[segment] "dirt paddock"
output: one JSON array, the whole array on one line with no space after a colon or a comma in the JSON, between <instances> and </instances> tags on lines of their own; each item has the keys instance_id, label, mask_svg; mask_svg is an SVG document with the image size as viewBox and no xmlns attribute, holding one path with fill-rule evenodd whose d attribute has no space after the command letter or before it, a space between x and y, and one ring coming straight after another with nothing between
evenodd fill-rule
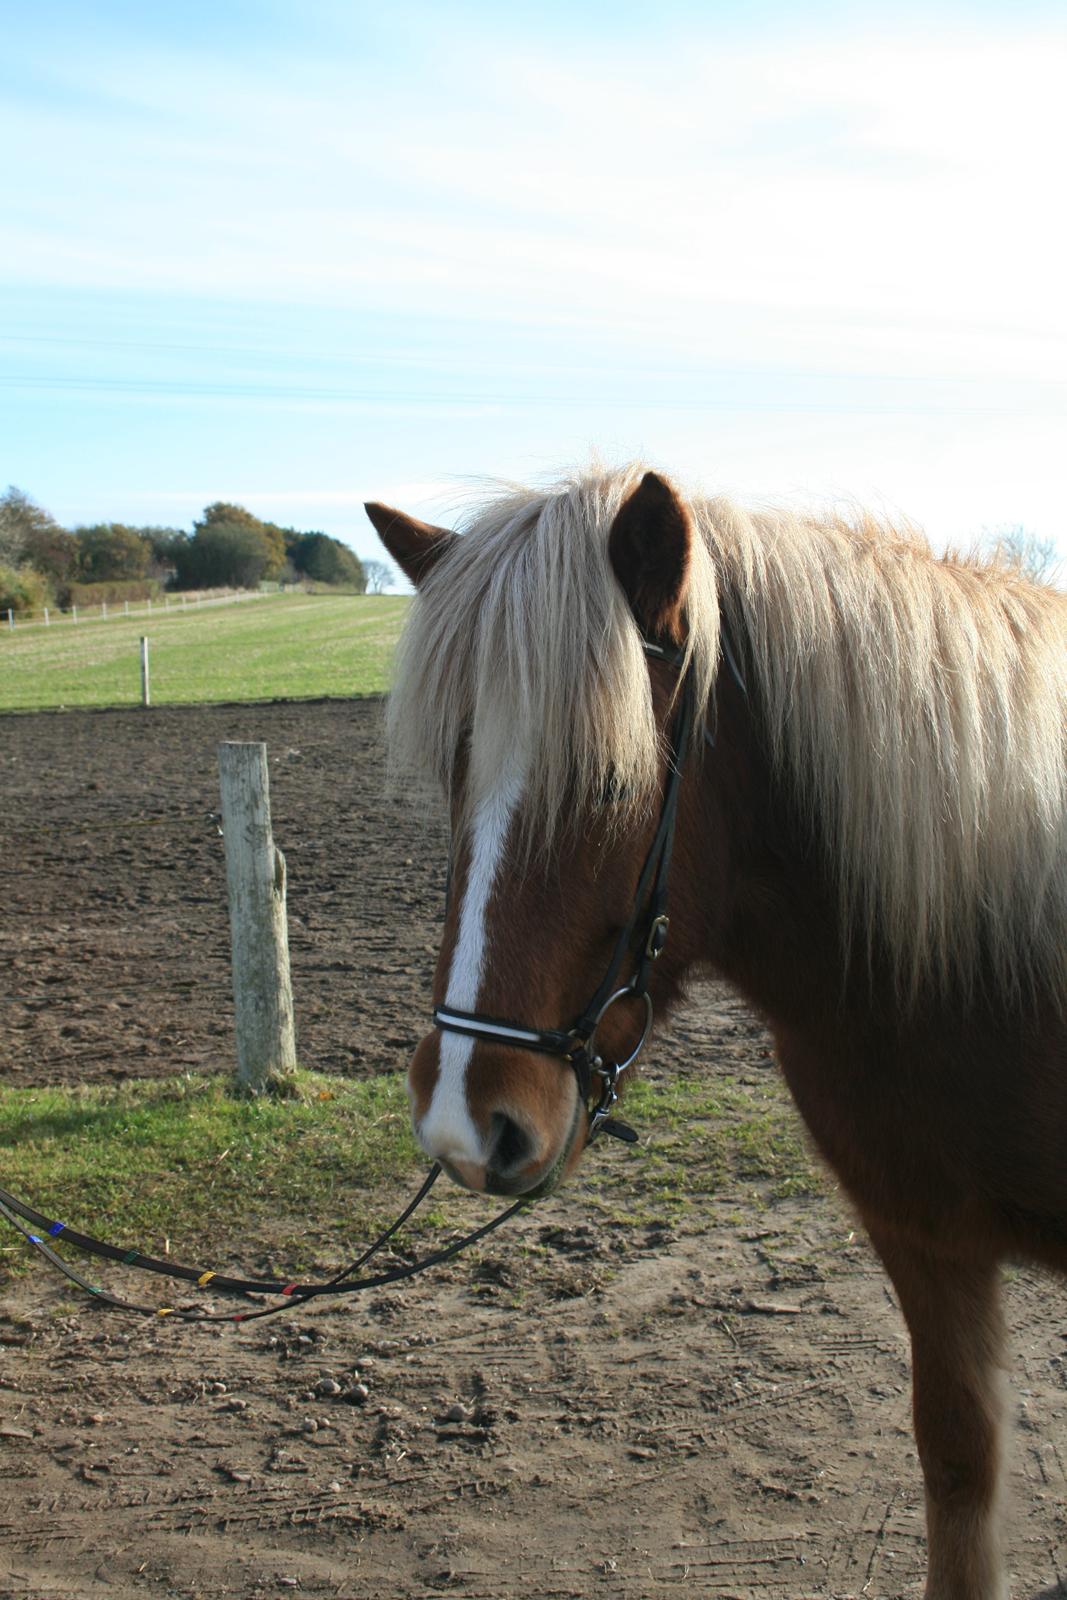
<instances>
[{"instance_id":1,"label":"dirt paddock","mask_svg":"<svg viewBox=\"0 0 1067 1600\"><path fill-rule=\"evenodd\" d=\"M461 1260L431 1278L353 1305L242 1331L131 1324L78 1306L38 1272L4 1289L0 1323L0 1593L21 1597L172 1596L187 1600L288 1595L548 1600L678 1597L916 1596L922 1591L922 1493L910 1427L906 1342L892 1291L838 1198L757 1204L742 1186L731 1186L692 1224L595 1230L564 1192L501 1235L475 1273ZM383 797L375 703L323 703L0 717L0 1075L11 1084L90 1081L223 1066L231 1055L228 938L215 750L225 737L268 741L275 831L289 864L292 959L301 1056L308 1067L351 1075L398 1068L423 1027L444 881L440 824ZM1067 1596L1067 1293L1052 1279L1021 1271L1009 1283L1013 1436L1006 1526L1016 1598ZM708 986L656 1045L651 1073L774 1072L765 1037L729 994ZM525 1238L547 1247L550 1266L527 1267ZM618 1206L625 1207L625 1151L595 1158L619 1159Z\"/></svg>"}]
</instances>

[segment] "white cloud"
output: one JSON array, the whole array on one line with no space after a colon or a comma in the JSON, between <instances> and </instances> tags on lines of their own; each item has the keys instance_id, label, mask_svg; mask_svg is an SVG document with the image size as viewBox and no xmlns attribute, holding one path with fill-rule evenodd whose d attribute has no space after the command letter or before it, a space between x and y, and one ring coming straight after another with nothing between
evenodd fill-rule
<instances>
[{"instance_id":1,"label":"white cloud","mask_svg":"<svg viewBox=\"0 0 1067 1600\"><path fill-rule=\"evenodd\" d=\"M789 323L790 354L808 363L863 369L875 360L923 373L951 363L986 371L991 354L1004 368L1052 378L1064 370L1063 243L1059 211L1067 49L1062 33L820 38L801 49L794 38L717 49L709 27L669 74L541 58L503 59L475 45L442 125L438 102L364 82L328 70L313 94L233 68L202 64L192 96L188 72L155 62L138 73L121 59L106 70L114 114L90 121L55 107L17 118L31 183L49 202L21 207L0 270L45 281L408 309L423 313L582 323L670 345L743 346L747 360L773 360L776 343L759 333L760 318Z\"/></svg>"}]
</instances>

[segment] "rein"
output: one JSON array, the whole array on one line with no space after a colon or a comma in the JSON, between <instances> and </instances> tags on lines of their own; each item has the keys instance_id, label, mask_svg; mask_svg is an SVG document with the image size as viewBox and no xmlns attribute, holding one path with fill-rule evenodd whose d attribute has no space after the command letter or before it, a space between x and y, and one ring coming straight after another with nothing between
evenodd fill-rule
<instances>
[{"instance_id":1,"label":"rein","mask_svg":"<svg viewBox=\"0 0 1067 1600\"><path fill-rule=\"evenodd\" d=\"M31 1245L33 1249L72 1282L105 1305L144 1316L171 1317L184 1322L242 1322L262 1319L290 1309L292 1305L329 1296L346 1296L404 1281L448 1260L490 1233L531 1202L524 1196L473 1232L413 1262L367 1276L357 1275L420 1206L439 1176L442 1168L435 1161L414 1198L376 1240L353 1261L332 1276L320 1282L292 1282L268 1278L241 1278L128 1250L68 1227L64 1222L51 1220L0 1187L0 1213ZM89 1255L231 1295L277 1294L283 1298L276 1305L235 1313L216 1313L193 1307L154 1306L125 1299L93 1283L64 1259L48 1241L62 1238Z\"/></svg>"}]
</instances>

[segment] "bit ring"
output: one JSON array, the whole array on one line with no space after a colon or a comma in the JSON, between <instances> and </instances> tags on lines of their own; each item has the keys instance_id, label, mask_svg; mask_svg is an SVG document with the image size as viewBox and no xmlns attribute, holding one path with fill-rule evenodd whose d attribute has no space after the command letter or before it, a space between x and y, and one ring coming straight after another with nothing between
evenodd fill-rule
<instances>
[{"instance_id":1,"label":"bit ring","mask_svg":"<svg viewBox=\"0 0 1067 1600\"><path fill-rule=\"evenodd\" d=\"M596 1031L603 1017L616 1002L625 997L644 1000L645 1016L641 1032L637 1043L629 1055L623 1060L615 1063L616 1072L620 1073L628 1068L641 1052L650 1034L653 1021L653 1008L651 998L647 991L637 992L629 984L614 992L605 1002L596 1016L590 1036L586 1047L591 1057L596 1058L597 1053L594 1046Z\"/></svg>"}]
</instances>

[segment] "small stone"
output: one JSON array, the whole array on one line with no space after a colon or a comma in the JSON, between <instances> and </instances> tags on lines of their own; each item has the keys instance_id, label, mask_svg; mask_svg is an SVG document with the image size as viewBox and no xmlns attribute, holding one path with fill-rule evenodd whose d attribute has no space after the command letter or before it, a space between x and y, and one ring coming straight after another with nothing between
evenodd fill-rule
<instances>
[{"instance_id":1,"label":"small stone","mask_svg":"<svg viewBox=\"0 0 1067 1600\"><path fill-rule=\"evenodd\" d=\"M315 1386L315 1393L321 1397L335 1396L341 1394L343 1388L333 1377L323 1377Z\"/></svg>"},{"instance_id":2,"label":"small stone","mask_svg":"<svg viewBox=\"0 0 1067 1600\"><path fill-rule=\"evenodd\" d=\"M313 1434L318 1431L319 1423L313 1418L305 1418L301 1424L301 1431L307 1434Z\"/></svg>"},{"instance_id":3,"label":"small stone","mask_svg":"<svg viewBox=\"0 0 1067 1600\"><path fill-rule=\"evenodd\" d=\"M360 1406L365 1405L369 1398L369 1390L364 1383L355 1383L341 1397L348 1403Z\"/></svg>"},{"instance_id":4,"label":"small stone","mask_svg":"<svg viewBox=\"0 0 1067 1600\"><path fill-rule=\"evenodd\" d=\"M212 1381L207 1386L208 1392L219 1395L223 1395L227 1393L227 1385L221 1381Z\"/></svg>"},{"instance_id":5,"label":"small stone","mask_svg":"<svg viewBox=\"0 0 1067 1600\"><path fill-rule=\"evenodd\" d=\"M249 1406L249 1402L243 1399L237 1398L232 1398L221 1408L224 1412L231 1413L242 1413L248 1410Z\"/></svg>"},{"instance_id":6,"label":"small stone","mask_svg":"<svg viewBox=\"0 0 1067 1600\"><path fill-rule=\"evenodd\" d=\"M455 1423L464 1423L470 1421L472 1415L469 1409L460 1403L455 1403L444 1414L444 1421Z\"/></svg>"}]
</instances>

